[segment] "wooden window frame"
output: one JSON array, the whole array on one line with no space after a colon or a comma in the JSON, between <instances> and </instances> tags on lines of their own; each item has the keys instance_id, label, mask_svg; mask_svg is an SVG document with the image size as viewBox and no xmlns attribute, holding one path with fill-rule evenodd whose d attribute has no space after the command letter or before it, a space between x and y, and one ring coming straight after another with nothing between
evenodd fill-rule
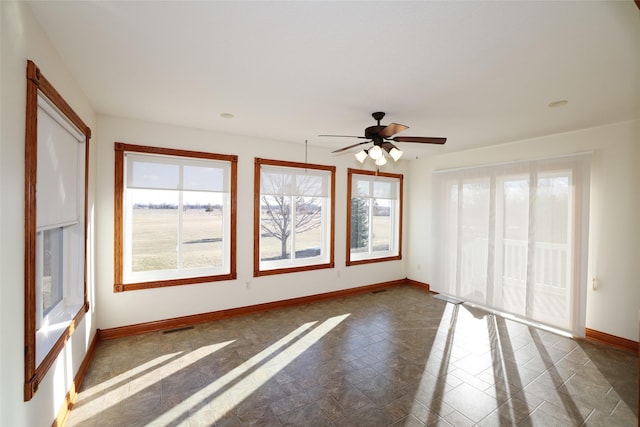
<instances>
[{"instance_id":1,"label":"wooden window frame","mask_svg":"<svg viewBox=\"0 0 640 427\"><path fill-rule=\"evenodd\" d=\"M390 173L349 168L347 176L347 219L346 223L347 227L346 234L346 266L350 266L364 264L397 260L402 259L402 246L403 224L403 175ZM371 258L356 260L351 260L351 210L352 188L352 175L355 174L373 176L378 176L395 179L399 179L399 197L398 201L399 205L398 214L398 255L392 256Z\"/></svg>"},{"instance_id":2,"label":"wooden window frame","mask_svg":"<svg viewBox=\"0 0 640 427\"><path fill-rule=\"evenodd\" d=\"M119 292L164 287L232 280L237 279L236 260L237 190L237 166L238 156L186 150L137 145L116 142L114 145L115 157L114 208L114 279L113 292ZM125 152L130 152L212 160L225 161L230 163L230 232L229 261L230 269L228 274L198 276L182 278L129 283L123 283L124 229L124 162Z\"/></svg>"},{"instance_id":3,"label":"wooden window frame","mask_svg":"<svg viewBox=\"0 0 640 427\"><path fill-rule=\"evenodd\" d=\"M40 383L71 336L89 308L87 289L87 228L89 161L89 144L91 136L91 130L81 119L48 80L44 76L33 61L28 59L26 73L26 119L25 142L25 246L24 250L25 298L25 324L24 337L25 347L24 372L25 376L24 389L24 401L29 401L35 394ZM38 112L38 98L39 94L47 99L70 122L83 134L85 146L84 185L84 212L83 223L84 243L83 247L84 257L83 297L84 302L50 350L40 363L36 365L36 303L37 299L36 272L37 194L36 190L37 178L37 158L38 136L37 132Z\"/></svg>"},{"instance_id":4,"label":"wooden window frame","mask_svg":"<svg viewBox=\"0 0 640 427\"><path fill-rule=\"evenodd\" d=\"M335 212L335 177L336 167L323 165L258 158L255 158L254 171L254 271L253 276L255 277L296 272L308 271L329 268L334 268ZM263 165L304 169L312 169L326 171L330 172L330 210L329 215L331 223L329 229L329 261L325 263L300 266L288 267L265 270L260 270L260 235L261 229L260 218L261 196L261 166Z\"/></svg>"}]
</instances>

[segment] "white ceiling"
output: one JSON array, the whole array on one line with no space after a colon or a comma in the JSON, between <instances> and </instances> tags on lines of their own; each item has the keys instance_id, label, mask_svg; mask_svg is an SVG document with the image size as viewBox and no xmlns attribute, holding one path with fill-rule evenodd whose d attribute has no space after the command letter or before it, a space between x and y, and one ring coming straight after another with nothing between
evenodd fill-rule
<instances>
[{"instance_id":1,"label":"white ceiling","mask_svg":"<svg viewBox=\"0 0 640 427\"><path fill-rule=\"evenodd\" d=\"M376 124L369 114L380 110L388 113L382 124L394 122L411 126L401 136L447 136L446 146L398 143L412 157L545 135L640 117L640 11L632 0L619 1L535 2L515 1L503 2L303 1L219 2L29 1L32 11L98 113L294 142L313 144L331 150L359 141L354 139L320 138L318 134L362 135L365 127ZM564 98L570 102L562 108L549 108L548 103ZM236 115L232 120L219 117L226 112Z\"/></svg>"}]
</instances>

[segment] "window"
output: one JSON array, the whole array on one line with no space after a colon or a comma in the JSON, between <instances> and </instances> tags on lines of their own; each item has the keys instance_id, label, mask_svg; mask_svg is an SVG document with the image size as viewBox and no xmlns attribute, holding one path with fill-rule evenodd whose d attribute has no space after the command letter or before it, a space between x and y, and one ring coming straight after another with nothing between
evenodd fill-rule
<instances>
[{"instance_id":1,"label":"window","mask_svg":"<svg viewBox=\"0 0 640 427\"><path fill-rule=\"evenodd\" d=\"M347 238L347 265L393 260L401 259L402 233L402 207L403 175L369 171L348 169Z\"/></svg>"},{"instance_id":2,"label":"window","mask_svg":"<svg viewBox=\"0 0 640 427\"><path fill-rule=\"evenodd\" d=\"M436 261L434 265L437 279L434 283L435 290L509 313L527 320L538 322L580 335L584 334L584 286L580 285L586 282L586 252L582 244L587 238L589 195L589 155L577 155L559 158L438 172L434 173L434 236Z\"/></svg>"},{"instance_id":3,"label":"window","mask_svg":"<svg viewBox=\"0 0 640 427\"><path fill-rule=\"evenodd\" d=\"M256 158L255 164L254 229L254 276L283 273L333 267L334 215L335 167L261 159Z\"/></svg>"},{"instance_id":4,"label":"window","mask_svg":"<svg viewBox=\"0 0 640 427\"><path fill-rule=\"evenodd\" d=\"M236 279L235 247L237 156L232 156L116 143L115 240L115 292L130 290Z\"/></svg>"},{"instance_id":5,"label":"window","mask_svg":"<svg viewBox=\"0 0 640 427\"><path fill-rule=\"evenodd\" d=\"M37 390L38 386L89 307L87 298L85 273L86 261L87 164L90 130L45 78L33 62L27 61L27 102L25 152L25 369L24 400L30 400Z\"/></svg>"}]
</instances>

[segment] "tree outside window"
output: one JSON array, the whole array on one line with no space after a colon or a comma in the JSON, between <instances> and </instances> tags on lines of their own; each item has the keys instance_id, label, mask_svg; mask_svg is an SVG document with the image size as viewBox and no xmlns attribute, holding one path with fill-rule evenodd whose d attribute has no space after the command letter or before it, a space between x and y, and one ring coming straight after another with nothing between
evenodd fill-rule
<instances>
[{"instance_id":1,"label":"tree outside window","mask_svg":"<svg viewBox=\"0 0 640 427\"><path fill-rule=\"evenodd\" d=\"M369 216L369 201L358 198L351 198L351 219L350 242L350 248L353 250L362 250L368 246L369 238L369 224L368 220Z\"/></svg>"},{"instance_id":2,"label":"tree outside window","mask_svg":"<svg viewBox=\"0 0 640 427\"><path fill-rule=\"evenodd\" d=\"M255 256L256 275L271 274L301 269L324 268L332 263L333 208L332 197L335 168L324 166L256 159L256 236L257 248Z\"/></svg>"},{"instance_id":3,"label":"tree outside window","mask_svg":"<svg viewBox=\"0 0 640 427\"><path fill-rule=\"evenodd\" d=\"M347 250L348 254L347 265L401 259L402 209L402 175L360 170L348 169L348 237Z\"/></svg>"}]
</instances>

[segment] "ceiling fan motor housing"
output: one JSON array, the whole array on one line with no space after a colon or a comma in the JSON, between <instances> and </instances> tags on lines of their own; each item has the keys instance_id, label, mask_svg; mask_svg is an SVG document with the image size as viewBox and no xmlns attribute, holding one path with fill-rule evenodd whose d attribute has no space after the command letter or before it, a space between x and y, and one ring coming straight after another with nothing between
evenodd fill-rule
<instances>
[{"instance_id":1,"label":"ceiling fan motor housing","mask_svg":"<svg viewBox=\"0 0 640 427\"><path fill-rule=\"evenodd\" d=\"M387 126L380 125L380 121L384 118L385 114L384 112L375 112L371 115L377 122L377 126L371 126L365 129L365 137L372 140L375 145L380 145L384 142L384 138L378 134Z\"/></svg>"},{"instance_id":2,"label":"ceiling fan motor housing","mask_svg":"<svg viewBox=\"0 0 640 427\"><path fill-rule=\"evenodd\" d=\"M365 131L365 136L367 139L371 139L375 142L373 143L379 144L383 142L383 138L378 134L387 126L382 125L379 125L375 126L371 126L366 128Z\"/></svg>"}]
</instances>

